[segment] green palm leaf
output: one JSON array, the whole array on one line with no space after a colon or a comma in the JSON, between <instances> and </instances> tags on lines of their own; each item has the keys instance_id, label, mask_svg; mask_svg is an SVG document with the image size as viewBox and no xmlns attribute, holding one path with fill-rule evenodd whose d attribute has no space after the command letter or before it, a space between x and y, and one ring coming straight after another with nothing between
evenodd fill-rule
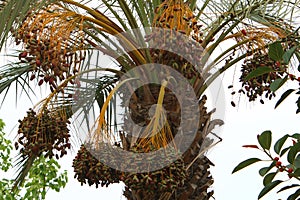
<instances>
[{"instance_id":1,"label":"green palm leaf","mask_svg":"<svg viewBox=\"0 0 300 200\"><path fill-rule=\"evenodd\" d=\"M24 91L30 100L30 96L35 93L34 91L29 84L29 80L28 73L31 69L32 67L29 65L24 63L18 62L19 63L14 63L8 64L4 66L0 66L0 94L4 94L3 96L2 103L4 101L9 90L15 82L16 94L18 90L21 94L23 90ZM17 94L16 97L18 96Z\"/></svg>"}]
</instances>

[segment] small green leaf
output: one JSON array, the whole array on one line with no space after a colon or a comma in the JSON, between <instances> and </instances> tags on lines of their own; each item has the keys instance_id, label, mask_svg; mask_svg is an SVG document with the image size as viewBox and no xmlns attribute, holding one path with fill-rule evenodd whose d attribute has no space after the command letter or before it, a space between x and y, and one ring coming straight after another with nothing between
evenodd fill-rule
<instances>
[{"instance_id":1,"label":"small green leaf","mask_svg":"<svg viewBox=\"0 0 300 200\"><path fill-rule=\"evenodd\" d=\"M294 165L296 168L300 168L300 155L299 153L296 157L296 159L294 161Z\"/></svg>"},{"instance_id":2,"label":"small green leaf","mask_svg":"<svg viewBox=\"0 0 300 200\"><path fill-rule=\"evenodd\" d=\"M288 76L284 76L286 77L282 79L280 78L279 78L273 81L270 85L270 90L274 92L280 88L288 79Z\"/></svg>"},{"instance_id":3,"label":"small green leaf","mask_svg":"<svg viewBox=\"0 0 300 200\"><path fill-rule=\"evenodd\" d=\"M297 154L300 150L300 143L296 143L296 144L290 147L290 151L288 153L287 159L290 164L294 164L295 158Z\"/></svg>"},{"instance_id":4,"label":"small green leaf","mask_svg":"<svg viewBox=\"0 0 300 200\"><path fill-rule=\"evenodd\" d=\"M295 91L294 89L290 89L286 91L285 91L280 98L276 104L275 107L276 108L288 97L291 93Z\"/></svg>"},{"instance_id":5,"label":"small green leaf","mask_svg":"<svg viewBox=\"0 0 300 200\"><path fill-rule=\"evenodd\" d=\"M285 148L281 151L280 156L282 156L289 150L291 146Z\"/></svg>"},{"instance_id":6,"label":"small green leaf","mask_svg":"<svg viewBox=\"0 0 300 200\"><path fill-rule=\"evenodd\" d=\"M299 184L291 184L293 185L286 186L280 189L277 193L279 193L286 190L296 187L300 186Z\"/></svg>"},{"instance_id":7,"label":"small green leaf","mask_svg":"<svg viewBox=\"0 0 300 200\"><path fill-rule=\"evenodd\" d=\"M269 150L271 146L272 136L272 132L270 131L264 131L260 136L259 134L258 141L262 148L267 149L265 150Z\"/></svg>"},{"instance_id":8,"label":"small green leaf","mask_svg":"<svg viewBox=\"0 0 300 200\"><path fill-rule=\"evenodd\" d=\"M299 177L300 175L300 168L296 169L293 173L293 175Z\"/></svg>"},{"instance_id":9,"label":"small green leaf","mask_svg":"<svg viewBox=\"0 0 300 200\"><path fill-rule=\"evenodd\" d=\"M300 189L298 189L295 193L289 196L287 200L296 200L298 196L299 198L300 194Z\"/></svg>"},{"instance_id":10,"label":"small green leaf","mask_svg":"<svg viewBox=\"0 0 300 200\"><path fill-rule=\"evenodd\" d=\"M264 177L263 182L264 186L265 186L272 182L272 181L277 173L278 172L273 172L268 174Z\"/></svg>"},{"instance_id":11,"label":"small green leaf","mask_svg":"<svg viewBox=\"0 0 300 200\"><path fill-rule=\"evenodd\" d=\"M275 61L279 61L283 59L284 51L282 46L280 42L275 42L271 44L270 43L269 48L268 54L269 58L270 58Z\"/></svg>"},{"instance_id":12,"label":"small green leaf","mask_svg":"<svg viewBox=\"0 0 300 200\"><path fill-rule=\"evenodd\" d=\"M300 134L298 133L296 133L291 136L291 137L296 139L299 140L300 140Z\"/></svg>"},{"instance_id":13,"label":"small green leaf","mask_svg":"<svg viewBox=\"0 0 300 200\"><path fill-rule=\"evenodd\" d=\"M259 170L259 174L262 176L264 176L276 165L276 161L273 161L270 165L269 167L264 167Z\"/></svg>"},{"instance_id":14,"label":"small green leaf","mask_svg":"<svg viewBox=\"0 0 300 200\"><path fill-rule=\"evenodd\" d=\"M288 135L285 135L278 140L277 141L274 146L274 150L279 156L282 146L283 146L285 142L288 137Z\"/></svg>"},{"instance_id":15,"label":"small green leaf","mask_svg":"<svg viewBox=\"0 0 300 200\"><path fill-rule=\"evenodd\" d=\"M260 175L263 176L269 171L269 167L264 167L260 169L259 172Z\"/></svg>"},{"instance_id":16,"label":"small green leaf","mask_svg":"<svg viewBox=\"0 0 300 200\"><path fill-rule=\"evenodd\" d=\"M233 169L232 173L234 173L250 165L259 161L261 161L261 159L255 158L251 158L249 159L248 159L240 163Z\"/></svg>"},{"instance_id":17,"label":"small green leaf","mask_svg":"<svg viewBox=\"0 0 300 200\"><path fill-rule=\"evenodd\" d=\"M274 70L272 68L268 67L259 67L249 73L245 78L246 81L253 78L263 75L267 73L273 72Z\"/></svg>"},{"instance_id":18,"label":"small green leaf","mask_svg":"<svg viewBox=\"0 0 300 200\"><path fill-rule=\"evenodd\" d=\"M280 180L275 180L275 181L270 183L264 187L258 196L258 200L259 199L269 192L270 191L275 187L281 183L283 182Z\"/></svg>"},{"instance_id":19,"label":"small green leaf","mask_svg":"<svg viewBox=\"0 0 300 200\"><path fill-rule=\"evenodd\" d=\"M291 61L290 60L294 53L297 48L295 45L294 47L293 47L285 52L283 56L283 60L285 64L287 64Z\"/></svg>"}]
</instances>

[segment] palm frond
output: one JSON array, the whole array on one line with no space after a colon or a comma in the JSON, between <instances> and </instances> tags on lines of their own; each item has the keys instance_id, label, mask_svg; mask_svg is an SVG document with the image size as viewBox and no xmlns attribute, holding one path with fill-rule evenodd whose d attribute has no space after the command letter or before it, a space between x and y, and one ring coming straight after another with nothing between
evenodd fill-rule
<instances>
[{"instance_id":1,"label":"palm frond","mask_svg":"<svg viewBox=\"0 0 300 200\"><path fill-rule=\"evenodd\" d=\"M23 90L27 95L30 100L31 98L29 97L33 94L35 94L34 90L30 87L29 82L29 78L28 73L32 68L32 66L25 63L19 62L15 63L11 63L0 67L0 94L4 94L2 98L2 103L4 101L8 91L11 87L14 82L16 85L16 91L22 92ZM21 88L19 91L19 87Z\"/></svg>"},{"instance_id":2,"label":"palm frond","mask_svg":"<svg viewBox=\"0 0 300 200\"><path fill-rule=\"evenodd\" d=\"M106 1L108 0L104 0L101 2L103 2L105 6L108 11L105 11L104 10L105 15L109 16L109 13L108 12L109 10L121 25L125 31L128 31L129 29L128 25L124 19L120 15L120 10L116 11L115 6L117 2L117 0L116 0L112 2Z\"/></svg>"},{"instance_id":3,"label":"palm frond","mask_svg":"<svg viewBox=\"0 0 300 200\"><path fill-rule=\"evenodd\" d=\"M102 105L99 117L98 117L96 122L94 131L89 139L95 144L99 144L99 142L112 142L112 141L116 142L115 140L115 136L116 132L113 132L115 131L111 129L111 127L107 122L107 117L108 119L113 115L109 114L109 115L105 117L105 113L110 112L111 112L109 108L112 108L110 107L115 105L114 104L110 105L110 104L113 99L113 98L120 87L130 81L134 80L136 78L129 78L120 82L113 88L112 89L107 96L107 97L104 102L101 102Z\"/></svg>"},{"instance_id":4,"label":"palm frond","mask_svg":"<svg viewBox=\"0 0 300 200\"><path fill-rule=\"evenodd\" d=\"M24 156L20 155L20 158L18 164L17 162L17 166L20 166L18 170L18 174L14 181L14 185L13 186L12 191L15 192L22 186L25 180L25 179L29 172L34 162L37 157L37 155Z\"/></svg>"}]
</instances>

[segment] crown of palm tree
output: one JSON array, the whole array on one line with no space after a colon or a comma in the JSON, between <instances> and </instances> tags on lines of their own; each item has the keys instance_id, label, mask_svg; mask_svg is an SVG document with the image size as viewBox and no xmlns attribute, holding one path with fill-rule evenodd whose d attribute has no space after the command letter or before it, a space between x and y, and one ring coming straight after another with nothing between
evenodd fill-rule
<instances>
[{"instance_id":1,"label":"crown of palm tree","mask_svg":"<svg viewBox=\"0 0 300 200\"><path fill-rule=\"evenodd\" d=\"M0 12L0 47L2 48L9 36L13 36L17 44L22 43L21 51L18 62L0 67L0 93L6 96L7 92L14 83L23 90L34 92L28 80L37 81L40 86L44 81L48 83L53 92L36 108L40 113L48 109L52 112L58 109L66 113L71 113L68 106L76 104L74 96L89 89L76 82L80 76L96 71L103 73L97 84L96 98L91 102L87 102L86 107L93 108L95 101L101 109L96 130L93 134L93 142L98 143L105 132L107 138L113 138L116 133L113 129L116 125L116 103L111 103L113 96L120 85L126 84L129 80L119 83L121 75L138 66L157 61L154 50L138 47L147 45L143 31L148 37L153 33L151 27L162 28L183 34L202 46L204 50L198 63L205 63L200 75L194 76L189 80L198 99L202 96L209 85L221 74L244 59L250 59L258 52L268 53L268 45L276 41L284 43L286 49L298 45L299 38L298 30L295 26L296 16L299 11L299 1L261 1L257 0L243 1L187 0L146 1L136 0L102 0L94 9L90 1L56 0L57 1L8 0L1 1ZM157 106L154 116L146 128L144 135L160 129L160 133L152 137L137 141L139 145L149 149L151 145L158 149L165 146L173 138L169 123L162 127L160 121L164 121L166 117L161 108L164 99L166 83L163 83L157 96ZM102 65L99 59L95 67L90 64L89 60L94 53L93 48L115 58L116 67L112 68ZM26 157L18 163L24 165L19 178L24 179L33 159ZM188 73L184 70L189 63L184 60L177 67L181 73ZM153 99L149 86L145 86L142 91ZM82 83L89 83L89 79L81 79ZM118 40L114 42L112 38L117 36ZM174 56L164 51L160 51L167 55ZM175 54L174 59L181 60ZM18 180L16 186L23 181ZM300 55L297 48L296 56ZM221 47L223 52L217 51Z\"/></svg>"}]
</instances>

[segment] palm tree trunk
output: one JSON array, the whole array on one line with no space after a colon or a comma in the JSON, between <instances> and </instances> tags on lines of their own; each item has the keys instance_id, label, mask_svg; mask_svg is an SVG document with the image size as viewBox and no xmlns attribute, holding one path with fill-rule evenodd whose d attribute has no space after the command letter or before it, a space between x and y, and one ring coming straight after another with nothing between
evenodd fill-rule
<instances>
[{"instance_id":1,"label":"palm tree trunk","mask_svg":"<svg viewBox=\"0 0 300 200\"><path fill-rule=\"evenodd\" d=\"M199 102L199 108L201 117L199 122L200 126L192 144L186 152L181 157L184 162L183 169L186 173L186 178L183 185L166 192L167 191L161 190L152 191L146 189L147 185L138 189L132 188L132 185L128 184L125 186L124 196L130 200L148 200L159 199L163 200L172 199L183 199L181 200L192 199L207 200L214 194L210 187L213 183L213 179L210 173L210 168L213 164L208 158L200 154L201 151L211 144L211 141L206 137L216 124L221 125L221 121L215 122L210 120L211 118L212 112L207 113L207 109L205 106L206 96L204 96ZM176 98L170 90L166 90L163 106L166 109L168 122L171 126L172 131L176 131L180 122L180 106L178 101L174 101ZM151 107L151 103L155 105L156 101L144 103L144 93L138 90L137 91L135 102L131 102L130 105L140 105L139 108L132 106L129 109L131 110L130 114L131 119L136 123L142 124L146 125L148 111ZM155 100L157 100L160 86L154 85L149 85L151 93ZM132 146L131 141L137 141L130 138L126 138L126 147ZM124 124L131 124L125 121L129 119L125 119ZM130 127L126 127L126 130L130 130Z\"/></svg>"}]
</instances>

